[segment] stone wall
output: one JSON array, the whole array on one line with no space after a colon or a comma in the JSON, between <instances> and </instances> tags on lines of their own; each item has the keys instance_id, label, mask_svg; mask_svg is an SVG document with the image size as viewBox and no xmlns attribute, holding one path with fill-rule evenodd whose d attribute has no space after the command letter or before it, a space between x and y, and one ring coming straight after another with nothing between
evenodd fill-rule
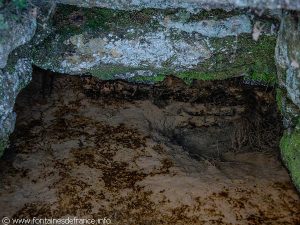
<instances>
[{"instance_id":1,"label":"stone wall","mask_svg":"<svg viewBox=\"0 0 300 225\"><path fill-rule=\"evenodd\" d=\"M299 191L300 189L300 13L293 11L285 11L282 15L281 25L276 48L276 59L279 83L280 88L278 90L278 103L284 117L284 123L287 129L281 141L281 149L282 157L288 168L291 172L292 177Z\"/></svg>"},{"instance_id":2,"label":"stone wall","mask_svg":"<svg viewBox=\"0 0 300 225\"><path fill-rule=\"evenodd\" d=\"M13 132L16 118L16 115L13 110L16 98L21 89L25 87L30 81L32 72L31 59L21 58L17 62L12 68L0 70L0 156L3 152L8 143L8 136Z\"/></svg>"},{"instance_id":3,"label":"stone wall","mask_svg":"<svg viewBox=\"0 0 300 225\"><path fill-rule=\"evenodd\" d=\"M31 62L31 57L25 52L20 57L15 49L31 40L35 33L36 27L36 14L33 13L32 9L25 10L15 15L16 9L9 7L0 10L0 14L3 19L0 31L0 156L3 152L8 143L8 135L13 132L16 116L13 110L16 98L21 89L27 85L31 78L32 69Z\"/></svg>"},{"instance_id":4,"label":"stone wall","mask_svg":"<svg viewBox=\"0 0 300 225\"><path fill-rule=\"evenodd\" d=\"M16 15L10 11L10 9L0 11L0 14L3 19L3 24L1 29L0 27L0 69L3 69L6 65L8 58L9 54L15 49L20 46L30 41L35 33L36 27L36 20L35 15L32 14L30 9L20 15Z\"/></svg>"}]
</instances>

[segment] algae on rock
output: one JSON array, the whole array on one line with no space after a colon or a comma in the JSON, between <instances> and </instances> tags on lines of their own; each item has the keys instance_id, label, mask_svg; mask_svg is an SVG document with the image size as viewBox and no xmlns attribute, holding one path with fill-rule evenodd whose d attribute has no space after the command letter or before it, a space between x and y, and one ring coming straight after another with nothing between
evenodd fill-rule
<instances>
[{"instance_id":1,"label":"algae on rock","mask_svg":"<svg viewBox=\"0 0 300 225\"><path fill-rule=\"evenodd\" d=\"M271 83L275 83L276 71L274 61L272 57L275 46L275 34L270 31L272 26L277 26L265 20L265 26L260 39L256 43L252 38L252 24L256 21L251 19L251 15L242 11L236 11L228 12L225 18L223 10L216 10L209 13L202 11L193 15L184 10L154 10L150 9L139 11L128 11L105 9L89 9L59 6L55 18L56 33L51 36L35 48L34 55L34 63L39 67L57 72L72 74L81 74L85 73L94 75L104 79L116 79L121 78L135 81L154 82L160 80L167 74L173 74L190 82L193 79L224 79L230 77L248 75L249 78ZM205 28L205 32L199 32Z\"/></svg>"},{"instance_id":2,"label":"algae on rock","mask_svg":"<svg viewBox=\"0 0 300 225\"><path fill-rule=\"evenodd\" d=\"M299 192L300 190L300 118L297 126L296 126L292 132L285 131L284 136L283 136L280 143L281 151L282 158L290 172L293 181Z\"/></svg>"},{"instance_id":3,"label":"algae on rock","mask_svg":"<svg viewBox=\"0 0 300 225\"><path fill-rule=\"evenodd\" d=\"M285 11L282 15L281 25L278 37L276 49L276 58L277 70L280 88L277 94L277 100L282 113L284 117L284 124L287 129L281 141L281 151L283 160L289 170L295 185L300 192L300 120L299 122L300 114L300 40L300 33L299 26L300 14L299 12Z\"/></svg>"}]
</instances>

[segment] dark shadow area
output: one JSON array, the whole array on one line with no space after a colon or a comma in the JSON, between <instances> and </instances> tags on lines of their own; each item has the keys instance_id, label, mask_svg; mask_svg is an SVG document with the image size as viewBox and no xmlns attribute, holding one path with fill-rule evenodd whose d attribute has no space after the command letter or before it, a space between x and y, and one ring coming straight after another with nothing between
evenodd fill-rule
<instances>
[{"instance_id":1,"label":"dark shadow area","mask_svg":"<svg viewBox=\"0 0 300 225\"><path fill-rule=\"evenodd\" d=\"M57 95L52 92L63 93L65 89L75 89L77 95L81 95L89 99L103 101L110 105L117 101L125 102L144 101L150 101L160 109L169 108L172 104L189 103L191 110L181 107L179 112L172 112L177 115L184 115L190 118L183 124L167 124L168 115L164 115L159 123L151 124L151 117L149 123L149 128L159 132L174 142L180 145L194 157L200 159L204 157L213 158L221 156L222 152L233 151L247 151L278 152L279 141L283 131L280 113L277 108L274 89L270 87L245 84L241 78L218 81L195 81L190 85L186 85L181 79L171 76L167 77L164 81L157 84L136 84L120 80L110 81L102 81L89 76L66 76L45 71L36 68L31 84L19 95L16 107L16 113L21 115L23 108L35 103L46 104L57 101ZM17 128L15 133L21 136L28 133L30 126L24 130ZM31 126L37 126L39 121L35 121Z\"/></svg>"}]
</instances>

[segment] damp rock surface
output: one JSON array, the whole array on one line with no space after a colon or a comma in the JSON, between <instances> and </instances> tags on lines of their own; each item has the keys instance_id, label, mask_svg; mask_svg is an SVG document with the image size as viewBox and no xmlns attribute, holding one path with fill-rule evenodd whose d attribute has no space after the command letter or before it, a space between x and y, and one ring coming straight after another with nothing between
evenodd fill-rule
<instances>
[{"instance_id":1,"label":"damp rock surface","mask_svg":"<svg viewBox=\"0 0 300 225\"><path fill-rule=\"evenodd\" d=\"M7 9L8 10L0 10L1 27L0 28L0 69L2 69L6 66L9 54L15 49L20 46L23 45L31 40L35 33L37 24L36 21L36 15L32 14L31 10L27 10L20 15L16 15Z\"/></svg>"},{"instance_id":2,"label":"damp rock surface","mask_svg":"<svg viewBox=\"0 0 300 225\"><path fill-rule=\"evenodd\" d=\"M155 82L170 73L189 80L196 79L224 79L229 77L246 76L252 76L265 81L265 77L275 77L276 69L273 57L274 53L278 23L277 19L270 15L263 18L259 18L249 11L243 10L235 10L229 13L223 10L203 11L194 14L182 9L157 10L150 8L139 11L128 11L99 8L93 8L89 9L63 5L58 5L53 21L55 32L33 49L33 63L41 68L57 72L78 75L84 73L99 77L103 79L131 79ZM259 38L257 42L253 40L252 33L256 26Z\"/></svg>"},{"instance_id":3,"label":"damp rock surface","mask_svg":"<svg viewBox=\"0 0 300 225\"><path fill-rule=\"evenodd\" d=\"M1 173L0 196L1 217L6 216L18 218L58 218L70 216L80 218L110 218L114 224L291 224L299 224L300 212L300 199L294 188L286 171L279 160L277 147L281 131L278 114L273 110L274 99L272 90L258 87L248 87L239 81L209 82L196 82L190 87L177 78L169 77L156 86L131 84L123 81L100 81L91 77L72 77L49 74L44 78L35 74L33 81L17 100L16 112L23 112L18 114L16 129L11 138L12 146L0 162ZM197 149L187 144L198 140L191 135L198 135L198 139L206 137L207 142ZM245 131L247 135L238 136L234 131ZM225 144L212 143L212 140L223 140ZM221 132L221 127L229 129L225 134ZM208 132L203 134L204 128Z\"/></svg>"},{"instance_id":4,"label":"damp rock surface","mask_svg":"<svg viewBox=\"0 0 300 225\"><path fill-rule=\"evenodd\" d=\"M282 21L279 34L276 50L276 58L278 73L278 75L282 88L286 88L287 96L289 100L293 104L300 109L300 52L300 44L299 40L300 36L299 26L300 12L284 12L282 17ZM300 112L293 115L289 115L295 117L300 115Z\"/></svg>"},{"instance_id":5,"label":"damp rock surface","mask_svg":"<svg viewBox=\"0 0 300 225\"><path fill-rule=\"evenodd\" d=\"M136 8L134 9L151 8L157 8L161 9L170 8L184 8L193 11L201 9L206 9L223 8L229 10L236 7L246 8L246 7L266 9L266 8L275 9L290 9L295 10L300 9L300 2L297 0L292 1L288 0L209 0L211 1L203 0L140 0L128 1L120 0L116 1L104 0L89 0L85 1L73 0L58 0L55 2L67 4L72 4L85 7L104 7L116 9L129 9Z\"/></svg>"},{"instance_id":6,"label":"damp rock surface","mask_svg":"<svg viewBox=\"0 0 300 225\"><path fill-rule=\"evenodd\" d=\"M31 64L30 59L26 58L22 58L17 61L15 65L9 70L8 69L0 70L0 155L3 155L4 149L8 146L8 142L9 135L13 132L16 118L16 114L13 110L14 106L17 96L22 89L30 82L31 78L32 68Z\"/></svg>"},{"instance_id":7,"label":"damp rock surface","mask_svg":"<svg viewBox=\"0 0 300 225\"><path fill-rule=\"evenodd\" d=\"M281 143L282 158L289 169L293 178L293 180L299 191L300 189L300 158L299 149L300 139L299 135L300 117L300 53L300 44L299 40L300 36L299 23L300 16L299 12L284 12L282 16L282 20L277 43L276 52L276 59L278 75L280 87L277 91L278 104L284 117L285 126L288 128L283 137Z\"/></svg>"}]
</instances>

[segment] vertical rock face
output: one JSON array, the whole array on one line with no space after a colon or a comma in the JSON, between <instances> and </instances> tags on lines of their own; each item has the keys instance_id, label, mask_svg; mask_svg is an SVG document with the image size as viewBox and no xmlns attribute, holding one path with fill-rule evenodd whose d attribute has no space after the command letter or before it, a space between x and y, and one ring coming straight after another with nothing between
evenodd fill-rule
<instances>
[{"instance_id":1,"label":"vertical rock face","mask_svg":"<svg viewBox=\"0 0 300 225\"><path fill-rule=\"evenodd\" d=\"M31 40L31 39L35 33L36 27L36 20L35 16L29 10L19 15L15 15L10 12L4 11L0 11L0 15L3 19L2 24L2 29L0 26L0 69L5 68L7 60L10 53L19 46L22 45Z\"/></svg>"},{"instance_id":2,"label":"vertical rock face","mask_svg":"<svg viewBox=\"0 0 300 225\"><path fill-rule=\"evenodd\" d=\"M13 110L16 98L21 89L29 83L31 79L32 68L30 59L23 58L18 60L17 62L12 68L0 70L0 156L3 152L8 143L8 135L13 132L15 123L16 116Z\"/></svg>"},{"instance_id":3,"label":"vertical rock face","mask_svg":"<svg viewBox=\"0 0 300 225\"><path fill-rule=\"evenodd\" d=\"M31 40L35 33L37 25L35 9L20 10L17 14L17 9L12 7L14 5L8 5L7 7L0 10L0 16L2 19L0 29L0 157L8 143L8 136L13 132L16 116L13 110L16 98L20 90L28 84L31 78L31 60L29 54L25 51L22 57L16 55L16 52L12 53L15 49Z\"/></svg>"},{"instance_id":4,"label":"vertical rock face","mask_svg":"<svg viewBox=\"0 0 300 225\"><path fill-rule=\"evenodd\" d=\"M276 55L278 70L278 74L282 85L286 88L289 99L296 105L300 108L300 40L300 12L284 12L283 14L280 31L279 33L276 51Z\"/></svg>"},{"instance_id":5,"label":"vertical rock face","mask_svg":"<svg viewBox=\"0 0 300 225\"><path fill-rule=\"evenodd\" d=\"M281 88L278 92L278 100L284 116L285 118L285 124L289 129L285 133L282 139L281 144L282 157L291 173L294 182L300 191L300 12L285 11L282 16L281 26L277 42L276 53L276 59L279 81Z\"/></svg>"}]
</instances>

